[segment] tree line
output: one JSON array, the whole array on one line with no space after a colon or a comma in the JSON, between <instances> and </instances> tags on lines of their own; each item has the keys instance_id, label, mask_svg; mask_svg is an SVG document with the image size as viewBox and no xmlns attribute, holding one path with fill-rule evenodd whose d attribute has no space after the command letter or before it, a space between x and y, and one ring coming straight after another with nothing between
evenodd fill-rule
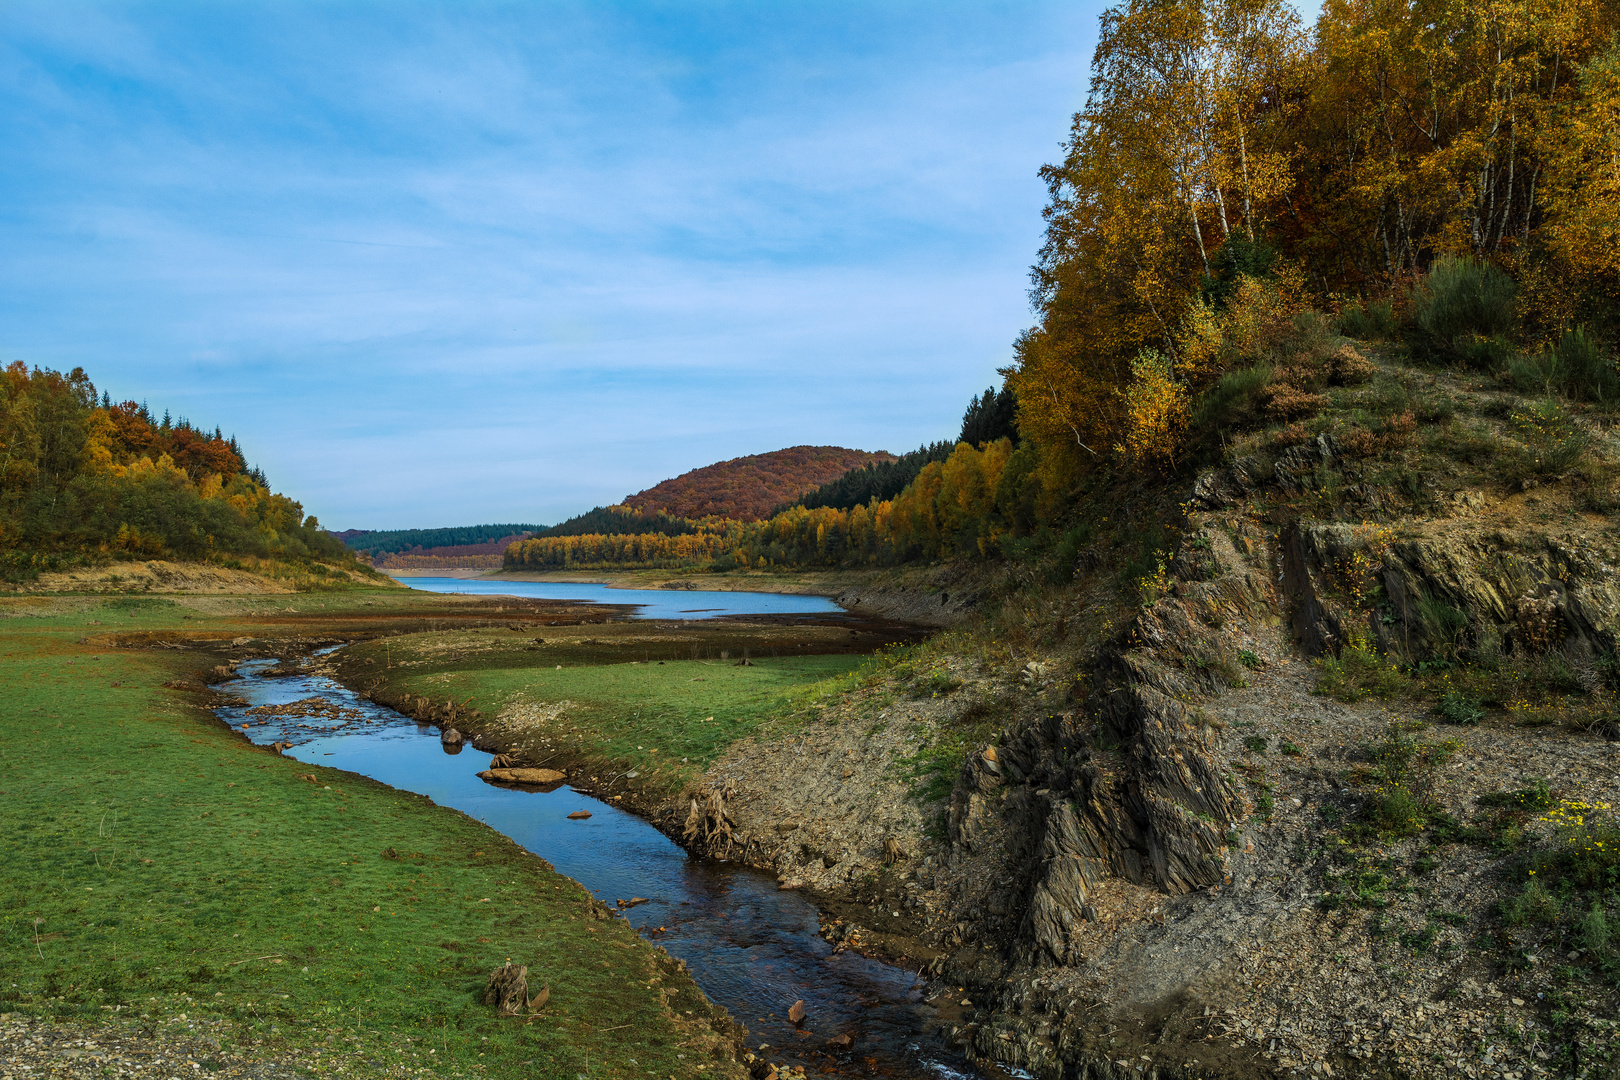
<instances>
[{"instance_id":1,"label":"tree line","mask_svg":"<svg viewBox=\"0 0 1620 1080\"><path fill-rule=\"evenodd\" d=\"M1258 330L1305 308L1376 310L1384 322L1419 329L1425 277L1448 260L1499 271L1519 294L1509 321L1524 343L1541 347L1581 325L1612 345L1620 296L1620 10L1612 0L1451 3L1438 0L1327 0L1312 34L1282 0L1128 0L1103 15L1087 104L1075 117L1063 160L1042 170L1049 189L1046 238L1031 276L1038 323L1020 337L1006 383L1016 397L1020 432L1041 446L1046 478L1059 486L1088 471L1173 465L1195 400L1235 365ZM1503 329L1488 319L1463 331L1487 339Z\"/></svg>"},{"instance_id":2,"label":"tree line","mask_svg":"<svg viewBox=\"0 0 1620 1080\"><path fill-rule=\"evenodd\" d=\"M114 402L97 391L81 367L65 374L14 362L0 375L0 570L13 579L67 563L113 557L203 559L243 555L273 558L350 558L342 544L303 514L299 503L270 491L261 472L248 468L234 439L165 417L157 422L144 404Z\"/></svg>"},{"instance_id":3,"label":"tree line","mask_svg":"<svg viewBox=\"0 0 1620 1080\"><path fill-rule=\"evenodd\" d=\"M416 549L486 545L539 532L544 527L531 524L491 524L450 528L362 531L358 530L337 534L351 550L373 554L402 553Z\"/></svg>"}]
</instances>

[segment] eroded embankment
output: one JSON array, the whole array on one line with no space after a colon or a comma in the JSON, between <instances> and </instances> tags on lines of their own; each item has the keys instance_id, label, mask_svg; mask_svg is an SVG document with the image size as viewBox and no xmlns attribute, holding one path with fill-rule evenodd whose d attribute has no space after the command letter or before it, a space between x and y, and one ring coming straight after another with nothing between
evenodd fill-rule
<instances>
[{"instance_id":1,"label":"eroded embankment","mask_svg":"<svg viewBox=\"0 0 1620 1080\"><path fill-rule=\"evenodd\" d=\"M1607 670L1620 603L1602 530L1506 531L1519 518L1512 503L1460 498L1450 519L1391 526L1266 524L1241 506L1242 476L1206 477L1179 546L1148 604L1097 648L1026 653L996 664L963 649L932 652L929 671L901 670L852 695L784 743L740 743L709 771L688 806L689 844L744 859L816 891L845 920L833 932L921 958L966 993L955 1036L971 1053L1047 1076L1131 1074L1260 1076L1282 1071L1417 1076L1608 1075L1616 1045L1614 955L1602 928L1614 911L1612 860L1572 861L1604 840L1559 807L1620 805L1620 768ZM976 735L962 766L925 801L931 755ZM1478 707L1492 678L1523 692L1495 712ZM1462 644L1489 658L1476 666L1456 660ZM1480 713L1435 726L1463 705ZM1539 892L1533 868L1558 884Z\"/></svg>"}]
</instances>

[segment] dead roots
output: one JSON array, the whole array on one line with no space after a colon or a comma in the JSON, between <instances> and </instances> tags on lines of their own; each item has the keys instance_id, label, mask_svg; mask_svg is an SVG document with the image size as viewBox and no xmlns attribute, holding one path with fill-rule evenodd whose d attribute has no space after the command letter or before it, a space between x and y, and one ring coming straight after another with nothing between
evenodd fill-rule
<instances>
[{"instance_id":1,"label":"dead roots","mask_svg":"<svg viewBox=\"0 0 1620 1080\"><path fill-rule=\"evenodd\" d=\"M718 789L710 789L707 793L690 801L690 809L684 825L683 838L687 847L713 856L724 857L730 854L734 845L732 832L734 824L728 815L725 803L726 793Z\"/></svg>"}]
</instances>

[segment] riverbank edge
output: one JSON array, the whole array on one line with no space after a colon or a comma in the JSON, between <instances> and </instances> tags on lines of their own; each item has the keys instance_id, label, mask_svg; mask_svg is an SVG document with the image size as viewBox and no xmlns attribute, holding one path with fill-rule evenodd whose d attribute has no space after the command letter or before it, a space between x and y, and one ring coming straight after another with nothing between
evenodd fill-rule
<instances>
[{"instance_id":1,"label":"riverbank edge","mask_svg":"<svg viewBox=\"0 0 1620 1080\"><path fill-rule=\"evenodd\" d=\"M850 948L864 956L928 977L927 968L945 955L925 941L922 920L910 919L897 933L869 930L858 937L848 937L844 927L872 923L872 906L859 900L854 890L805 887L782 875L763 849L746 848L739 857L718 858L772 874L783 888L799 891L813 903L821 917L820 933L836 946ZM572 777L621 769L622 761L587 755L550 755L542 762L530 762L513 732L507 730L498 716L489 716L473 702L443 705L363 683L353 674L345 674L340 663L322 667L323 673L362 697L429 726L454 729L481 751L509 756L517 767L542 764ZM582 793L606 800L642 819L695 858L716 858L685 834L685 824L690 802L700 797L703 778L672 786L636 786L621 776L603 786L564 781Z\"/></svg>"},{"instance_id":2,"label":"riverbank edge","mask_svg":"<svg viewBox=\"0 0 1620 1080\"><path fill-rule=\"evenodd\" d=\"M234 661L251 656L292 656L324 644L349 643L342 635L287 634L287 627L252 622L235 613L212 626L192 624L182 630L157 627L155 621L134 616L114 634L99 632L103 624L88 617L121 598L95 594L53 594L49 613L39 608L40 598L13 597L10 605L28 605L21 611L0 611L20 621L0 622L15 643L29 629L59 638L65 658L51 666L53 676L68 683L57 700L65 702L74 690L71 680L92 676L93 669L81 661L111 654L138 675L110 684L147 690L127 718L176 726L179 735L194 742L227 736L227 743L252 751L249 776L269 768L296 780L301 769L330 782L402 802L444 823L433 831L448 835L469 829L484 835L470 847L505 852L521 874L533 870L572 886L571 896L590 921L609 924L612 938L628 937L628 942L602 941L601 958L616 961L624 948L644 950L669 994L698 999L708 1007L709 1016L673 1018L688 1027L700 1021L725 1043L725 1052L702 1056L710 1070L705 1076L745 1077L742 1042L746 1032L727 1011L710 1001L681 962L639 936L572 878L556 873L547 860L461 812L356 773L298 762L257 746L213 712L227 698L214 685L230 678ZM300 1030L253 1042L249 1028L220 1012L218 1022L246 1039L250 1059L289 1063L322 1075L334 1066L357 1075L404 1075L374 1062L362 1062L369 1050L341 1063L318 1032L300 1042ZM93 1040L102 1029L112 1038L126 1021L116 1009L97 1016L81 1008L68 1016L49 1000L10 995L3 1010L7 1020L34 1017ZM186 1021L184 1010L199 1022L231 1004L183 993L170 1002L160 994L138 1006L159 1015L139 1021L142 1026ZM77 716L61 705L63 718L90 728L105 718L91 709ZM88 626L67 628L43 623L68 614L82 616ZM333 851L353 842L333 836ZM140 604L174 598L143 595ZM647 1016L644 1030L656 1029L653 1016ZM449 810L455 826L437 812ZM668 1034L677 1037L680 1029L672 1023ZM669 1010L655 1003L653 1013ZM251 637L253 645L234 644Z\"/></svg>"}]
</instances>

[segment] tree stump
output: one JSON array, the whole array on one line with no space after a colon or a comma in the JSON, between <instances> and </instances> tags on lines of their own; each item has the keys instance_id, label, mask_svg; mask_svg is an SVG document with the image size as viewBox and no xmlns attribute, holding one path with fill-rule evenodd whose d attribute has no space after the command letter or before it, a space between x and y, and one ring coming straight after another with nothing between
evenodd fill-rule
<instances>
[{"instance_id":1,"label":"tree stump","mask_svg":"<svg viewBox=\"0 0 1620 1080\"><path fill-rule=\"evenodd\" d=\"M482 999L484 1004L496 1006L500 1015L514 1015L528 1005L527 967L513 964L509 961L492 971Z\"/></svg>"}]
</instances>

